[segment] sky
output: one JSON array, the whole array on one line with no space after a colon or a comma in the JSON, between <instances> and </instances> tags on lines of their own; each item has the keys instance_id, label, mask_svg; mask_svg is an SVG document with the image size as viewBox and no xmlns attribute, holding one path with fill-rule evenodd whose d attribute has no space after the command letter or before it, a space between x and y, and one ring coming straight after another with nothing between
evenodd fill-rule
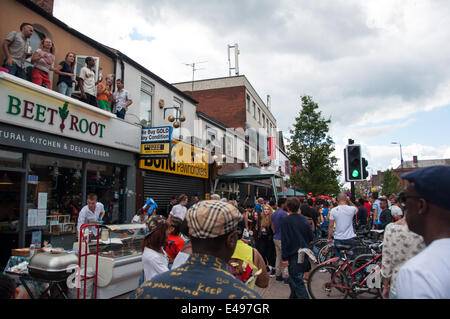
<instances>
[{"instance_id":1,"label":"sky","mask_svg":"<svg viewBox=\"0 0 450 319\"><path fill-rule=\"evenodd\" d=\"M185 65L197 62L196 80L229 76L228 45L239 44L239 73L246 76L264 102L267 95L271 95L271 110L277 121L278 129L288 136L301 109L301 95L309 95L317 103L324 117L331 120L329 133L336 145L335 155L339 158L339 168L343 170L343 151L349 138L362 146L363 155L369 162L368 169L371 174L400 166L400 145L391 142L401 143L403 161L411 161L415 154L419 159L437 159L450 158L450 18L450 0L277 0L135 0L121 1L79 0L75 1L55 0L54 15L69 26L102 43L119 50L170 83L192 81L192 67Z\"/></svg>"}]
</instances>

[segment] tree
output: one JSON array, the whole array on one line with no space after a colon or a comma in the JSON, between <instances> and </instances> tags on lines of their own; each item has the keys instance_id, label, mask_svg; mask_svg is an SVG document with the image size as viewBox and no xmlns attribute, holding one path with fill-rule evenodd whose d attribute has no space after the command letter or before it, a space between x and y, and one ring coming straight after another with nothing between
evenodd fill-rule
<instances>
[{"instance_id":1,"label":"tree","mask_svg":"<svg viewBox=\"0 0 450 319\"><path fill-rule=\"evenodd\" d=\"M290 130L291 136L291 142L288 148L288 153L290 161L298 168L291 176L290 182L300 189L317 194L335 194L339 193L340 189L338 178L341 173L336 167L338 159L332 155L335 149L334 143L332 139L328 134L331 119L326 120L322 117L322 113L318 111L319 107L310 96L301 96L302 108L293 129Z\"/></svg>"},{"instance_id":2,"label":"tree","mask_svg":"<svg viewBox=\"0 0 450 319\"><path fill-rule=\"evenodd\" d=\"M394 171L392 170L388 170L383 173L383 178L381 188L382 186L382 194L385 195L395 194L399 192L400 192L401 188L400 183L400 178L392 172Z\"/></svg>"}]
</instances>

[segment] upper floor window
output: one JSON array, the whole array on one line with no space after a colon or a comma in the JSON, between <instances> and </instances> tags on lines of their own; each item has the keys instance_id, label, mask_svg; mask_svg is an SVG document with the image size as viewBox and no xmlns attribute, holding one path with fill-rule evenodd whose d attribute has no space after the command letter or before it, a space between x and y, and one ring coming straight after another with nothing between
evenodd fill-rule
<instances>
[{"instance_id":1,"label":"upper floor window","mask_svg":"<svg viewBox=\"0 0 450 319\"><path fill-rule=\"evenodd\" d=\"M252 109L253 113L253 116L256 120L256 105L254 101L252 106L253 110Z\"/></svg>"},{"instance_id":2,"label":"upper floor window","mask_svg":"<svg viewBox=\"0 0 450 319\"><path fill-rule=\"evenodd\" d=\"M262 123L264 129L266 126L266 119L264 113L262 116Z\"/></svg>"},{"instance_id":3,"label":"upper floor window","mask_svg":"<svg viewBox=\"0 0 450 319\"><path fill-rule=\"evenodd\" d=\"M246 98L246 108L249 113L250 111L250 97L247 93Z\"/></svg>"},{"instance_id":4,"label":"upper floor window","mask_svg":"<svg viewBox=\"0 0 450 319\"><path fill-rule=\"evenodd\" d=\"M144 127L152 127L152 111L153 105L154 87L151 83L146 80L142 78L141 80L140 101L140 107L139 111L140 115L139 117L141 125Z\"/></svg>"},{"instance_id":5,"label":"upper floor window","mask_svg":"<svg viewBox=\"0 0 450 319\"><path fill-rule=\"evenodd\" d=\"M261 111L258 107L258 123L262 124L261 123Z\"/></svg>"}]
</instances>

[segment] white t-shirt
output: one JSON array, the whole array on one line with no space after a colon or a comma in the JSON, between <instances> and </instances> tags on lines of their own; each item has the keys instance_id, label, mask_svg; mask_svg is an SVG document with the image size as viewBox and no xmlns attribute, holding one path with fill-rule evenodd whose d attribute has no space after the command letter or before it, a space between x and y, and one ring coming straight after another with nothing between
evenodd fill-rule
<instances>
[{"instance_id":1,"label":"white t-shirt","mask_svg":"<svg viewBox=\"0 0 450 319\"><path fill-rule=\"evenodd\" d=\"M132 220L132 223L139 223L141 224L146 223L149 218L149 216L147 213L144 218L144 221L141 221L141 219L139 215L135 215Z\"/></svg>"},{"instance_id":2,"label":"white t-shirt","mask_svg":"<svg viewBox=\"0 0 450 319\"><path fill-rule=\"evenodd\" d=\"M142 261L144 273L145 281L148 281L155 276L164 272L169 271L168 264L168 258L163 254L157 252L152 249L145 247L142 257Z\"/></svg>"},{"instance_id":3,"label":"white t-shirt","mask_svg":"<svg viewBox=\"0 0 450 319\"><path fill-rule=\"evenodd\" d=\"M336 225L334 239L343 240L350 239L356 237L353 227L353 218L357 212L357 208L353 206L343 205L339 205L331 210L329 218L330 220L334 220Z\"/></svg>"},{"instance_id":4,"label":"white t-shirt","mask_svg":"<svg viewBox=\"0 0 450 319\"><path fill-rule=\"evenodd\" d=\"M179 252L174 260L173 264L171 268L171 269L175 269L186 263L186 262L189 258L192 255L183 252Z\"/></svg>"},{"instance_id":5,"label":"white t-shirt","mask_svg":"<svg viewBox=\"0 0 450 319\"><path fill-rule=\"evenodd\" d=\"M400 269L397 276L396 281L397 298L402 299L450 299L450 237L445 239L435 240L426 248L420 253L405 263Z\"/></svg>"},{"instance_id":6,"label":"white t-shirt","mask_svg":"<svg viewBox=\"0 0 450 319\"><path fill-rule=\"evenodd\" d=\"M100 215L105 212L103 203L97 202L96 207L94 212L90 211L88 207L88 205L84 206L81 210L78 217L77 229L78 233L80 231L80 227L84 224L89 224L93 222L97 222L99 218ZM97 234L97 230L96 227L89 227L90 231L95 235Z\"/></svg>"},{"instance_id":7,"label":"white t-shirt","mask_svg":"<svg viewBox=\"0 0 450 319\"><path fill-rule=\"evenodd\" d=\"M181 219L182 221L183 219L184 221L187 210L187 208L186 207L179 204L174 206L173 205L172 211L171 209L170 215L172 215Z\"/></svg>"},{"instance_id":8,"label":"white t-shirt","mask_svg":"<svg viewBox=\"0 0 450 319\"><path fill-rule=\"evenodd\" d=\"M95 74L92 70L87 67L83 67L80 72L79 78L80 77L84 82L84 89L85 93L87 93L96 97L97 93L95 83Z\"/></svg>"}]
</instances>

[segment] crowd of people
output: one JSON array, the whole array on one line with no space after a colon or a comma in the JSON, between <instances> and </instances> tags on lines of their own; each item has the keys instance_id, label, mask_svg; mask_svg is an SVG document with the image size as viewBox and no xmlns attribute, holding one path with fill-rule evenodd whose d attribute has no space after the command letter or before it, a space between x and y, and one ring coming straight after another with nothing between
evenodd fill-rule
<instances>
[{"instance_id":1,"label":"crowd of people","mask_svg":"<svg viewBox=\"0 0 450 319\"><path fill-rule=\"evenodd\" d=\"M449 298L450 288L445 280L449 275L449 268L446 259L448 249L437 257L437 250L447 246L449 239L448 217L449 209L442 186L450 184L450 168L441 166L439 174L431 169L418 170L402 177L411 182L404 192L381 197L374 191L368 199L363 197L354 202L345 192L331 199L315 198L279 198L277 203L260 197L254 202L248 199L239 205L236 201L226 199L214 194L211 201L200 201L186 209L187 198L181 196L179 201L186 210L181 211L174 204L167 219L159 217L166 226L167 237L156 245L168 247L172 241L177 248L166 260L158 275L151 278L146 277L141 286L132 293L131 298L212 297L199 289L208 286L220 299L237 296L226 287L211 281L207 274L216 275L219 268L226 269L239 284L240 290L246 297L259 298L257 292L248 288L267 287L270 276L289 285L291 299L309 299L306 284L313 265L306 253L301 259L298 252L309 248L315 239L325 237L337 244L355 244L356 232L361 231L380 233L383 241L382 298ZM184 233L179 235L188 245L185 253L183 243L167 236L177 236L179 222L183 224ZM160 287L182 287L187 291L174 293ZM223 229L225 223L235 223L234 232ZM424 263L427 257L437 262L436 266L428 267ZM442 183L427 186L429 175ZM411 209L413 200L417 201L415 210ZM180 283L173 280L175 275L180 277ZM203 268L205 276L199 276ZM184 218L174 217L174 213Z\"/></svg>"},{"instance_id":2,"label":"crowd of people","mask_svg":"<svg viewBox=\"0 0 450 319\"><path fill-rule=\"evenodd\" d=\"M80 100L88 104L106 111L114 113L119 119L124 119L129 107L133 102L129 91L125 90L123 79L116 79L116 85L117 89L113 92L113 79L106 77L104 80L100 70L98 76L95 74L96 66L96 62L94 58L90 57L85 57L85 65L81 68L79 76L75 74L75 62L76 54L70 51L65 55L65 59L55 66L56 55L56 49L54 41L47 37L42 39L38 48L33 52L30 45L30 39L33 34L34 30L33 26L29 23L23 22L20 27L20 31L13 31L8 34L3 42L2 46L5 57L3 66L0 70L25 80L29 80L33 83L51 90L52 86L50 78L50 72L55 72L58 76L56 91L71 98L74 85L80 89ZM27 75L25 64L31 57L30 63L33 65L30 79Z\"/></svg>"},{"instance_id":3,"label":"crowd of people","mask_svg":"<svg viewBox=\"0 0 450 319\"><path fill-rule=\"evenodd\" d=\"M383 230L382 270L382 298L427 298L450 299L450 205L448 199L448 187L450 183L450 167L434 166L414 171L401 176L410 183L400 194L380 198L376 192L367 201L363 198L353 202L345 192L332 199L315 199L279 198L277 202L259 198L254 202L248 199L239 205L236 201L223 198L216 194L212 195L210 200L199 200L198 195L190 199L184 194L172 200L165 216L158 215L155 209L150 216L143 207L132 222L147 223L147 232L142 244L142 274L139 285L130 295L130 299L164 298L261 298L254 287L267 288L270 276L289 285L291 299L308 299L309 295L305 285L312 267L308 254L299 255L299 251L308 249L316 238L324 237L336 244L353 244L358 230ZM86 209L95 212L95 218L100 218L102 211L98 206L94 197L90 198ZM18 294L11 283L2 282L0 286L1 293Z\"/></svg>"}]
</instances>

